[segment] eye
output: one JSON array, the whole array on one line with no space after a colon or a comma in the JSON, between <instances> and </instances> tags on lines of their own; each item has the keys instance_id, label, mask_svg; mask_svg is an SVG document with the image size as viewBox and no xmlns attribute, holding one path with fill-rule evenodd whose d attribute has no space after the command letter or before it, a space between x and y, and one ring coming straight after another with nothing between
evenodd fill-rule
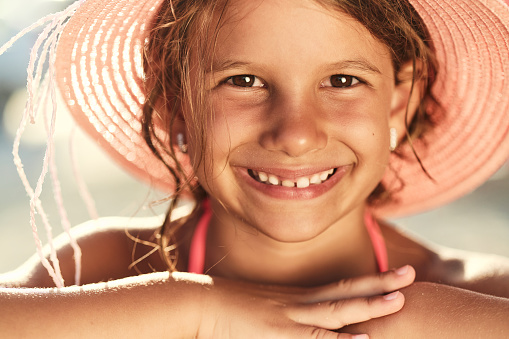
<instances>
[{"instance_id":1,"label":"eye","mask_svg":"<svg viewBox=\"0 0 509 339\"><path fill-rule=\"evenodd\" d=\"M360 83L359 79L353 76L341 74L337 74L331 76L322 83L322 86L325 87L346 88L356 85Z\"/></svg>"},{"instance_id":2,"label":"eye","mask_svg":"<svg viewBox=\"0 0 509 339\"><path fill-rule=\"evenodd\" d=\"M226 83L234 86L243 87L265 87L265 84L257 77L253 75L246 74L244 75L238 75L232 76L226 79Z\"/></svg>"}]
</instances>

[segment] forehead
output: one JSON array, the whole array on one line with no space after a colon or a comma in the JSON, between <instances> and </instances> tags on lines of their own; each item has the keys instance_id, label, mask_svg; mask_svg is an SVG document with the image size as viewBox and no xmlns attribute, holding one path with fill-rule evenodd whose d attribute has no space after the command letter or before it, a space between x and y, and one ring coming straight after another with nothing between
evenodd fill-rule
<instances>
[{"instance_id":1,"label":"forehead","mask_svg":"<svg viewBox=\"0 0 509 339\"><path fill-rule=\"evenodd\" d=\"M260 61L270 60L288 65L306 63L315 64L320 62L329 63L333 61L342 59L351 60L363 59L381 67L389 65L392 69L391 55L388 48L382 43L370 34L366 27L350 16L329 5L324 5L312 0L231 0L221 19L215 48L214 63L220 63L226 60L234 59L251 60L256 59Z\"/></svg>"}]
</instances>

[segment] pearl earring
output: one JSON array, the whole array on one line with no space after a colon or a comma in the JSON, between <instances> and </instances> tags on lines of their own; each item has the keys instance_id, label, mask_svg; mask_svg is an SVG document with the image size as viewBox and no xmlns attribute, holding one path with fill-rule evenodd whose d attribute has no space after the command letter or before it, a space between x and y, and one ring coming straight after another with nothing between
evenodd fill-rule
<instances>
[{"instance_id":1,"label":"pearl earring","mask_svg":"<svg viewBox=\"0 0 509 339\"><path fill-rule=\"evenodd\" d=\"M390 151L394 151L397 147L398 140L398 136L397 133L396 128L390 128Z\"/></svg>"},{"instance_id":2,"label":"pearl earring","mask_svg":"<svg viewBox=\"0 0 509 339\"><path fill-rule=\"evenodd\" d=\"M182 133L178 133L177 136L177 143L179 150L183 153L187 153L188 149L188 145L185 143L184 142L184 134Z\"/></svg>"}]
</instances>

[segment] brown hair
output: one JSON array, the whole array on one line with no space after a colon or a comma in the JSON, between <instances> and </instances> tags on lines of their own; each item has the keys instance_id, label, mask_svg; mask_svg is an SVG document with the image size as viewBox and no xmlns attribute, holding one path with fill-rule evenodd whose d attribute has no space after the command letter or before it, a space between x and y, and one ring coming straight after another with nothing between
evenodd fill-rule
<instances>
[{"instance_id":1,"label":"brown hair","mask_svg":"<svg viewBox=\"0 0 509 339\"><path fill-rule=\"evenodd\" d=\"M196 91L195 95L190 95L195 84L191 84L191 52L206 56L205 51L209 50L208 33L213 17L219 5L219 1L196 0L192 1L180 0L164 1L154 22L154 27L150 33L144 56L145 80L147 99L143 107L142 125L144 138L153 152L166 166L175 183L175 193L170 197L171 201L167 216L157 238L160 254L170 270L174 271L179 252L172 249L176 248L176 234L189 218L198 213L201 202L205 196L205 192L187 176L179 162L171 143L174 138L173 126L178 119L182 119L181 106L187 103L193 112L204 112L196 107L204 107L205 91ZM196 202L195 207L189 217L171 221L171 215L183 193L190 193ZM189 137L194 139L204 148L205 143L206 120L198 118L198 114L193 114L194 121L188 121L186 126L194 126L189 131ZM158 123L168 134L163 140L155 133ZM204 71L203 59L198 58L197 68ZM197 164L203 159L193 159L192 163Z\"/></svg>"},{"instance_id":2,"label":"brown hair","mask_svg":"<svg viewBox=\"0 0 509 339\"><path fill-rule=\"evenodd\" d=\"M171 143L174 123L182 118L181 108L186 105L190 108L192 121L186 121L189 137L195 145L200 145L202 152L196 152L196 159L192 159L192 163L196 166L202 162L205 149L207 133L207 102L204 87L204 74L211 61L214 49L215 38L228 4L228 0L166 0L163 4L155 21L146 46L144 63L146 76L146 88L147 98L143 110L143 131L146 142L155 154L167 167L170 175L174 178L176 190L172 196L167 218L159 233L158 242L160 253L170 270L174 271L178 253L175 242L176 234L189 218L171 221L169 220L182 192L191 193L197 204L189 217L195 216L199 212L202 200L207 196L200 186L187 177L179 163ZM406 125L408 141L421 135L432 121L424 109L430 100L434 101L430 91L437 68L432 49L424 23L407 0L315 0L328 8L332 7L350 15L364 25L371 34L388 46L392 54L394 70L397 74L404 62L413 61L414 65L413 83L423 79L423 99L412 121ZM368 202L372 204L380 203L389 197L389 193L380 184L370 196ZM162 139L156 134L156 128L158 124L169 134ZM200 56L196 61L191 70L191 53ZM191 71L197 74L193 84L190 75ZM218 21L216 13L220 13Z\"/></svg>"}]
</instances>

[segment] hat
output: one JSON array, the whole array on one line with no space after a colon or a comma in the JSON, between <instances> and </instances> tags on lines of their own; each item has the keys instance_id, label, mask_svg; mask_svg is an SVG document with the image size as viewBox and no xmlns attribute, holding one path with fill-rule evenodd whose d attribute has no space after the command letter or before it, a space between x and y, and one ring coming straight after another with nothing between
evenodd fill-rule
<instances>
[{"instance_id":1,"label":"hat","mask_svg":"<svg viewBox=\"0 0 509 339\"><path fill-rule=\"evenodd\" d=\"M394 191L393 200L376 208L376 213L385 216L399 216L423 211L449 202L469 192L484 182L509 158L509 6L504 0L458 0L454 1L432 0L409 0L424 21L430 34L439 64L439 72L432 90L446 115L425 135L422 143L417 142L414 147L424 166L435 181L430 180L415 159L391 155L391 166L406 185L402 188L394 172L388 171L383 180L389 191ZM147 146L141 134L141 108L145 99L143 82L142 51L151 23L163 0L88 0L83 2L66 24L58 42L56 57L56 75L59 88L71 113L82 128L126 170L161 190L171 192L174 188L171 178L166 168ZM409 144L402 144L402 153L408 153ZM189 169L189 162L183 157L185 164Z\"/></svg>"}]
</instances>

